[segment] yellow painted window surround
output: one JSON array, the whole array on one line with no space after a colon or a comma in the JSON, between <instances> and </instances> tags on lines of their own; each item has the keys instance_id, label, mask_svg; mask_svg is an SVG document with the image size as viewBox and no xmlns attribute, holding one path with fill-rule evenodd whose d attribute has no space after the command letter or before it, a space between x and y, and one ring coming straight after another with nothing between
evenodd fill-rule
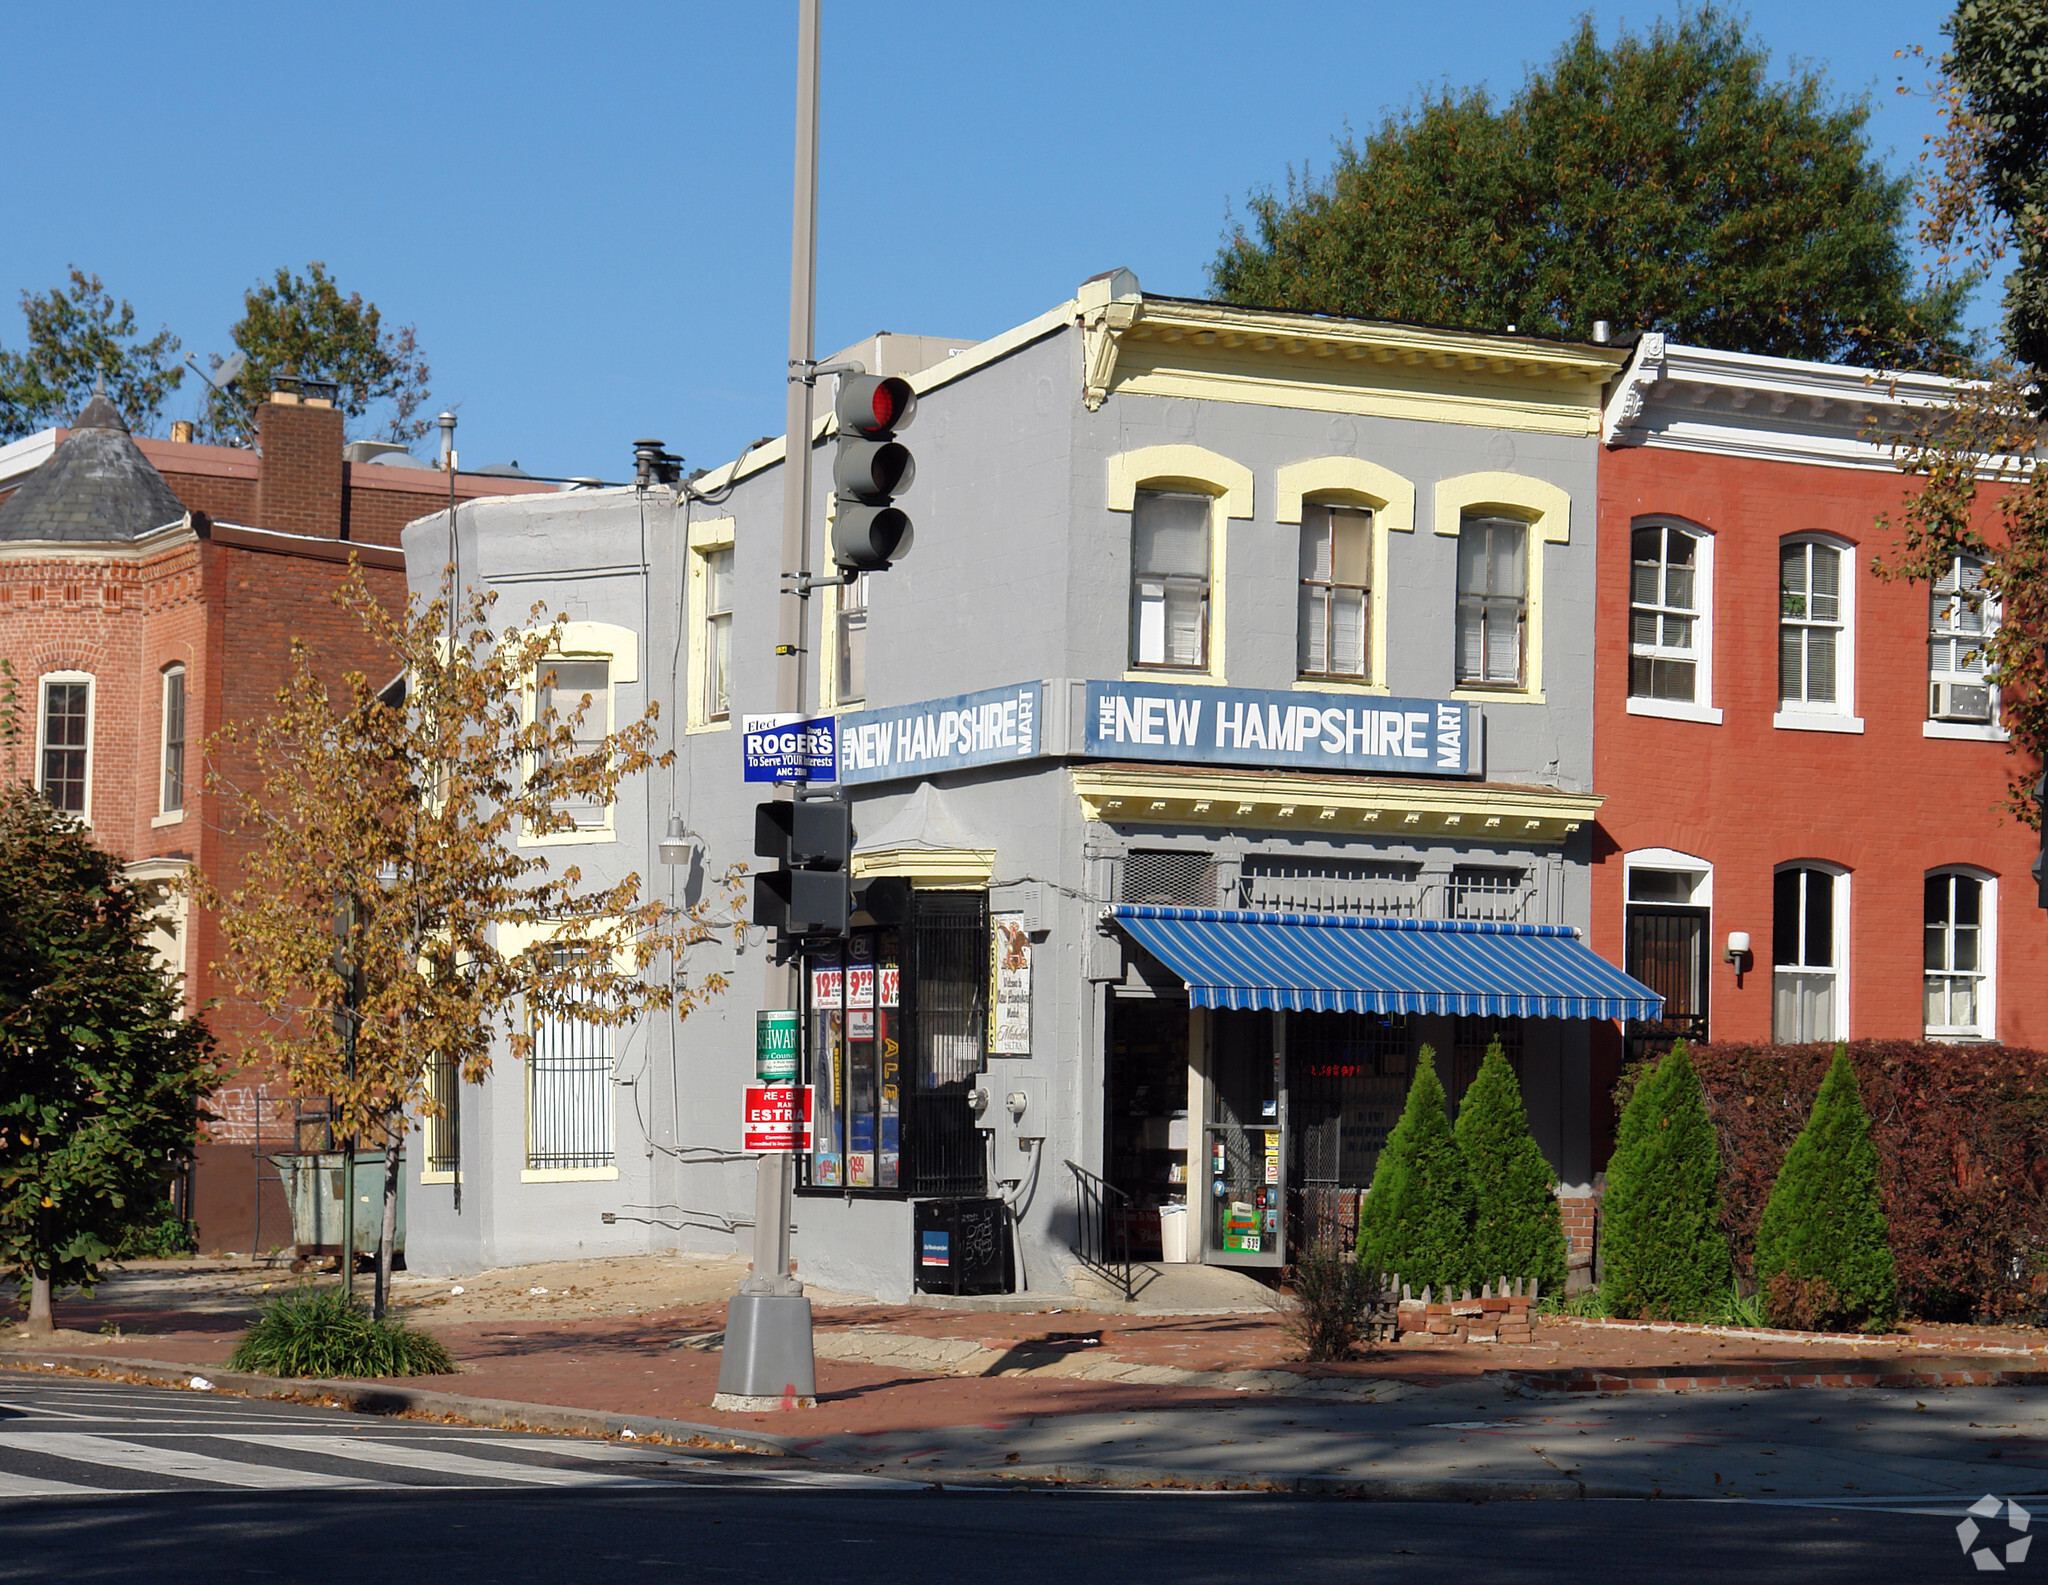
<instances>
[{"instance_id":1,"label":"yellow painted window surround","mask_svg":"<svg viewBox=\"0 0 2048 1585\"><path fill-rule=\"evenodd\" d=\"M1386 601L1389 534L1413 532L1416 490L1413 481L1363 458L1324 455L1281 466L1276 475L1275 521L1283 525L1301 525L1306 504L1362 507L1373 512L1370 552L1371 586L1368 608L1368 676L1360 682L1320 676L1295 681L1296 690L1387 694Z\"/></svg>"},{"instance_id":2,"label":"yellow painted window surround","mask_svg":"<svg viewBox=\"0 0 2048 1585\"><path fill-rule=\"evenodd\" d=\"M711 633L708 626L712 555L733 549L736 521L729 516L689 524L687 553L688 647L686 733L729 730L731 723L730 714L715 718L711 715L705 685L710 654Z\"/></svg>"},{"instance_id":3,"label":"yellow painted window surround","mask_svg":"<svg viewBox=\"0 0 2048 1585\"><path fill-rule=\"evenodd\" d=\"M1207 665L1198 672L1174 668L1170 674L1181 681L1222 686L1226 679L1226 528L1229 520L1253 515L1253 479L1248 467L1201 447L1181 444L1146 447L1108 457L1107 506L1113 512L1134 514L1139 491L1197 493L1211 498ZM1127 669L1124 677L1134 680L1159 676L1161 668Z\"/></svg>"},{"instance_id":4,"label":"yellow painted window surround","mask_svg":"<svg viewBox=\"0 0 2048 1585\"><path fill-rule=\"evenodd\" d=\"M556 653L540 664L544 671L549 661L603 660L608 666L604 697L594 697L583 728L587 734L594 729L608 735L615 728L617 687L639 681L639 636L633 629L605 622L573 621L563 624ZM607 807L601 824L544 834L522 831L519 845L535 847L573 846L616 841L614 809ZM529 679L524 702L527 719L531 722L538 708L537 676Z\"/></svg>"},{"instance_id":5,"label":"yellow painted window surround","mask_svg":"<svg viewBox=\"0 0 2048 1585\"><path fill-rule=\"evenodd\" d=\"M1467 516L1505 516L1530 524L1526 572L1525 662L1521 689L1457 688L1451 698L1496 703L1543 703L1544 619L1544 544L1569 542L1570 496L1565 490L1544 480L1503 472L1477 472L1439 480L1434 493L1434 533L1456 538Z\"/></svg>"}]
</instances>

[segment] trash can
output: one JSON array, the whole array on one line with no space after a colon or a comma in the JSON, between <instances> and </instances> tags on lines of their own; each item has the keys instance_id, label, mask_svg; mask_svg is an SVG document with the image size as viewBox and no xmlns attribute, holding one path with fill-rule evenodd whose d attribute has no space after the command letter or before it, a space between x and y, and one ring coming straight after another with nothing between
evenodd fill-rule
<instances>
[{"instance_id":1,"label":"trash can","mask_svg":"<svg viewBox=\"0 0 2048 1585\"><path fill-rule=\"evenodd\" d=\"M954 1295L1007 1293L1014 1291L1007 1207L998 1197L913 1202L913 1281L917 1291Z\"/></svg>"},{"instance_id":2,"label":"trash can","mask_svg":"<svg viewBox=\"0 0 2048 1585\"><path fill-rule=\"evenodd\" d=\"M292 1213L294 1250L298 1257L341 1253L345 1208L343 1200L346 1152L272 1156L268 1158L278 1172ZM356 1197L353 1243L359 1254L375 1254L382 1226L384 1157L381 1152L360 1152L354 1157L353 1190ZM401 1167L394 1255L402 1254L405 1242L405 1174Z\"/></svg>"},{"instance_id":3,"label":"trash can","mask_svg":"<svg viewBox=\"0 0 2048 1585\"><path fill-rule=\"evenodd\" d=\"M1183 1203L1169 1203L1159 1206L1161 1257L1163 1263L1187 1263L1187 1249L1188 1207Z\"/></svg>"}]
</instances>

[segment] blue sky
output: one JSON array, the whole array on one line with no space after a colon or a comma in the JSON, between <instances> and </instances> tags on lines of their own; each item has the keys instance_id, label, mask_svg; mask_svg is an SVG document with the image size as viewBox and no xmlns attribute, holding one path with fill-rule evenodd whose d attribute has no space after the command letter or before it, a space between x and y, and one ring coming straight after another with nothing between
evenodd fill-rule
<instances>
[{"instance_id":1,"label":"blue sky","mask_svg":"<svg viewBox=\"0 0 2048 1585\"><path fill-rule=\"evenodd\" d=\"M224 350L243 290L279 265L323 260L341 283L418 329L439 404L457 404L465 463L517 461L532 471L624 477L635 437L659 436L694 465L713 465L782 424L796 0L737 4L114 6L93 11L89 30L65 7L17 8L8 25L13 72L0 256L0 345L21 345L18 292L56 284L74 261L201 354ZM825 0L818 332L820 354L881 329L982 338L1044 310L1097 270L1128 265L1150 291L1202 295L1230 204L1306 161L1321 167L1345 123L1364 129L1429 85L1485 83L1503 96L1554 49L1586 6L1525 0L1513 4L1035 0L1027 5ZM1839 94L1872 97L1874 145L1896 170L1909 168L1934 120L1924 100L1898 97L1896 48L1941 45L1939 0L1786 0L1753 18L1774 57L1822 64ZM1673 12L1670 3L1592 8L1603 34ZM191 378L166 417L194 410ZM1996 305L1982 293L1972 318L1988 325Z\"/></svg>"}]
</instances>

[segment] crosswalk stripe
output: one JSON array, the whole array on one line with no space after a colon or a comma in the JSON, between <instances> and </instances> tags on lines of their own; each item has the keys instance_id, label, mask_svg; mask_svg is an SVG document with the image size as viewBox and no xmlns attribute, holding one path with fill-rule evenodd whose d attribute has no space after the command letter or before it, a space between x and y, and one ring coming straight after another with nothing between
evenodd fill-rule
<instances>
[{"instance_id":1,"label":"crosswalk stripe","mask_svg":"<svg viewBox=\"0 0 2048 1585\"><path fill-rule=\"evenodd\" d=\"M717 1467L715 1461L652 1448L633 1448L611 1443L574 1440L488 1436L444 1438L483 1445L559 1455L595 1461L650 1463L702 1467Z\"/></svg>"},{"instance_id":2,"label":"crosswalk stripe","mask_svg":"<svg viewBox=\"0 0 2048 1585\"><path fill-rule=\"evenodd\" d=\"M65 1432L35 1432L27 1433L0 1433L0 1447L150 1475L170 1476L250 1489L361 1488L375 1483L356 1477L261 1465L213 1457L183 1448L152 1446L111 1437Z\"/></svg>"},{"instance_id":3,"label":"crosswalk stripe","mask_svg":"<svg viewBox=\"0 0 2048 1585\"><path fill-rule=\"evenodd\" d=\"M542 1485L571 1486L611 1486L643 1484L631 1477L584 1470L551 1468L500 1461L445 1451L421 1443L383 1437L234 1434L219 1439L399 1468Z\"/></svg>"},{"instance_id":4,"label":"crosswalk stripe","mask_svg":"<svg viewBox=\"0 0 2048 1585\"><path fill-rule=\"evenodd\" d=\"M103 1489L32 1477L10 1474L0 1470L0 1497L94 1494Z\"/></svg>"}]
</instances>

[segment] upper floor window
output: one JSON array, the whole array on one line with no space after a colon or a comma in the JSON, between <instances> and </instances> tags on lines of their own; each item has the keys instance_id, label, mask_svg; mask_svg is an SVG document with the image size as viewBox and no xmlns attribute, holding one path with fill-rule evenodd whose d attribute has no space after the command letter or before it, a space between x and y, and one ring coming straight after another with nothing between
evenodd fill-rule
<instances>
[{"instance_id":1,"label":"upper floor window","mask_svg":"<svg viewBox=\"0 0 2048 1585\"><path fill-rule=\"evenodd\" d=\"M579 757L596 752L611 730L610 662L605 658L588 659L552 659L542 662L537 706L542 717L551 709L557 727L574 724L573 755ZM564 801L564 807L579 829L603 828L608 821L607 805L584 793Z\"/></svg>"},{"instance_id":2,"label":"upper floor window","mask_svg":"<svg viewBox=\"0 0 2048 1585\"><path fill-rule=\"evenodd\" d=\"M1843 591L1844 551L1834 545L1801 539L1781 544L1779 657L1781 707L1836 712L1846 703L1840 675L1848 644L1847 610Z\"/></svg>"},{"instance_id":3,"label":"upper floor window","mask_svg":"<svg viewBox=\"0 0 2048 1585\"><path fill-rule=\"evenodd\" d=\"M840 585L837 593L835 675L836 702L843 704L865 700L865 641L868 618L869 574L862 572L850 582Z\"/></svg>"},{"instance_id":4,"label":"upper floor window","mask_svg":"<svg viewBox=\"0 0 2048 1585\"><path fill-rule=\"evenodd\" d=\"M1208 666L1212 500L1202 495L1138 491L1134 502L1132 572L1132 664L1198 670Z\"/></svg>"},{"instance_id":5,"label":"upper floor window","mask_svg":"<svg viewBox=\"0 0 2048 1585\"><path fill-rule=\"evenodd\" d=\"M1803 1043L1842 1038L1845 1021L1840 953L1848 877L1816 866L1794 865L1779 869L1775 875L1773 931L1773 1039L1781 1043Z\"/></svg>"},{"instance_id":6,"label":"upper floor window","mask_svg":"<svg viewBox=\"0 0 2048 1585\"><path fill-rule=\"evenodd\" d=\"M89 813L89 788L92 680L86 675L65 673L44 678L39 716L38 788L55 808L84 817Z\"/></svg>"},{"instance_id":7,"label":"upper floor window","mask_svg":"<svg viewBox=\"0 0 2048 1585\"><path fill-rule=\"evenodd\" d=\"M1333 677L1366 680L1368 671L1373 513L1366 509L1308 503L1302 508L1298 669L1303 677Z\"/></svg>"},{"instance_id":8,"label":"upper floor window","mask_svg":"<svg viewBox=\"0 0 2048 1585\"><path fill-rule=\"evenodd\" d=\"M704 599L702 647L704 660L703 677L703 708L705 720L724 720L729 718L733 565L733 548L729 545L703 554Z\"/></svg>"},{"instance_id":9,"label":"upper floor window","mask_svg":"<svg viewBox=\"0 0 2048 1585\"><path fill-rule=\"evenodd\" d=\"M1965 872L1943 871L1927 875L1924 890L1924 1028L1929 1036L1967 1039L1990 1038L1988 1009L1991 973L1990 930L1990 881Z\"/></svg>"},{"instance_id":10,"label":"upper floor window","mask_svg":"<svg viewBox=\"0 0 2048 1585\"><path fill-rule=\"evenodd\" d=\"M1522 687L1524 678L1525 630L1528 612L1527 546L1528 524L1511 519L1495 517L1467 517L1461 521L1458 544L1457 681L1460 686Z\"/></svg>"},{"instance_id":11,"label":"upper floor window","mask_svg":"<svg viewBox=\"0 0 2048 1585\"><path fill-rule=\"evenodd\" d=\"M1996 625L1996 608L1982 589L1984 563L1975 557L1956 556L1947 573L1933 584L1930 594L1929 686L1928 716L1930 720L1987 724L1995 719L1994 693L1986 670L1985 641Z\"/></svg>"},{"instance_id":12,"label":"upper floor window","mask_svg":"<svg viewBox=\"0 0 2048 1585\"><path fill-rule=\"evenodd\" d=\"M1701 674L1704 590L1704 536L1671 525L1638 526L1632 534L1630 665L1629 693L1633 697L1683 703L1705 702Z\"/></svg>"},{"instance_id":13,"label":"upper floor window","mask_svg":"<svg viewBox=\"0 0 2048 1585\"><path fill-rule=\"evenodd\" d=\"M162 743L159 814L169 815L182 812L184 805L186 734L186 668L181 664L172 664L162 671Z\"/></svg>"}]
</instances>

